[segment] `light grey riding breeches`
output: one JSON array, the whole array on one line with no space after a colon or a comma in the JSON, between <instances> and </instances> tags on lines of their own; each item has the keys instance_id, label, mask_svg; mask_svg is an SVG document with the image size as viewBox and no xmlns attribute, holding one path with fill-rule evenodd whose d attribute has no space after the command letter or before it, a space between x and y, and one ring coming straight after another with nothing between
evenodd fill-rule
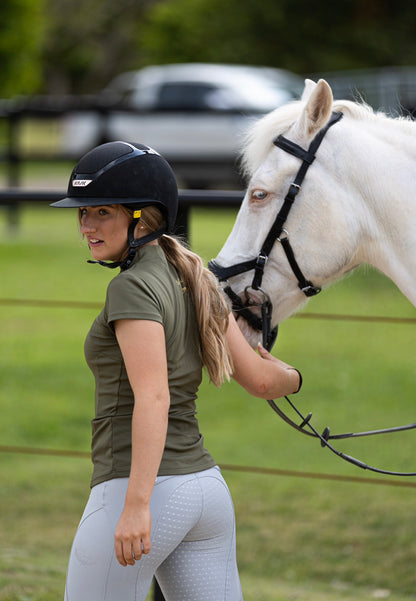
<instances>
[{"instance_id":1,"label":"light grey riding breeches","mask_svg":"<svg viewBox=\"0 0 416 601\"><path fill-rule=\"evenodd\" d=\"M93 488L73 543L68 568L65 601L145 601L154 574L167 601L243 601L236 560L235 529L234 510L229 490L217 466L204 471L186 475L157 477L150 505L152 518L151 551L132 566L123 567L118 563L114 549L114 533L123 508L129 478L118 478L97 485Z\"/></svg>"}]
</instances>

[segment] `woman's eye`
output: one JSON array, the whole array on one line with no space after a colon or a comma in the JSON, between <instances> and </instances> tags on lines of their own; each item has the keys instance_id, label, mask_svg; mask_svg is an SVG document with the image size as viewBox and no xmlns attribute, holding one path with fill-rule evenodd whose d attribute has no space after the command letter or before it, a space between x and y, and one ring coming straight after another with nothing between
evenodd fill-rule
<instances>
[{"instance_id":1,"label":"woman's eye","mask_svg":"<svg viewBox=\"0 0 416 601\"><path fill-rule=\"evenodd\" d=\"M268 192L264 190L256 189L258 190L253 190L251 193L251 201L254 202L260 202L266 199L268 195Z\"/></svg>"}]
</instances>

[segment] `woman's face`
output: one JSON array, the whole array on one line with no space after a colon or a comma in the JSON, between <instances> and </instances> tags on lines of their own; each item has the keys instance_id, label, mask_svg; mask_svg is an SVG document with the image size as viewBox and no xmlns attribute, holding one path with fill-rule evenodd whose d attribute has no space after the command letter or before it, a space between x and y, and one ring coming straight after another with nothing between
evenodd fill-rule
<instances>
[{"instance_id":1,"label":"woman's face","mask_svg":"<svg viewBox=\"0 0 416 601\"><path fill-rule=\"evenodd\" d=\"M121 210L119 205L102 206L84 207L80 209L80 231L86 237L92 256L95 260L112 261L120 261L125 255L128 248L127 235L128 227L131 219L125 211Z\"/></svg>"}]
</instances>

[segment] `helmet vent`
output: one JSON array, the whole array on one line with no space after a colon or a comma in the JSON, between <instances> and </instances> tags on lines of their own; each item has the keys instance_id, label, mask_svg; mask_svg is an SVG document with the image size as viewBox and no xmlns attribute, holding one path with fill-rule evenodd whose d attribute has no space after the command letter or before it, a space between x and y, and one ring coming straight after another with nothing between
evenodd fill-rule
<instances>
[{"instance_id":1,"label":"helmet vent","mask_svg":"<svg viewBox=\"0 0 416 601\"><path fill-rule=\"evenodd\" d=\"M102 169L121 157L134 152L134 149L129 145L123 142L114 142L112 143L104 144L88 152L79 162L77 166L77 172L85 174L89 173L93 174Z\"/></svg>"}]
</instances>

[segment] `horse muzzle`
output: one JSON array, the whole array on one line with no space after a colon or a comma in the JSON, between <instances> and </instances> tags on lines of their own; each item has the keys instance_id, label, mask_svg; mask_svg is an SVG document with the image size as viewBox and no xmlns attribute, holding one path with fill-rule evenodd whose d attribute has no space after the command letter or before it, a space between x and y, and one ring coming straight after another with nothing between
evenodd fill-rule
<instances>
[{"instance_id":1,"label":"horse muzzle","mask_svg":"<svg viewBox=\"0 0 416 601\"><path fill-rule=\"evenodd\" d=\"M242 296L237 295L228 284L224 288L224 292L230 299L232 303L232 309L238 322L240 318L244 319L249 329L261 334L262 343L265 348L270 351L276 341L278 330L278 326L272 328L271 323L273 307L269 295L262 288L254 289L250 286L246 287ZM249 330L245 328L241 328L246 338L249 338Z\"/></svg>"}]
</instances>

